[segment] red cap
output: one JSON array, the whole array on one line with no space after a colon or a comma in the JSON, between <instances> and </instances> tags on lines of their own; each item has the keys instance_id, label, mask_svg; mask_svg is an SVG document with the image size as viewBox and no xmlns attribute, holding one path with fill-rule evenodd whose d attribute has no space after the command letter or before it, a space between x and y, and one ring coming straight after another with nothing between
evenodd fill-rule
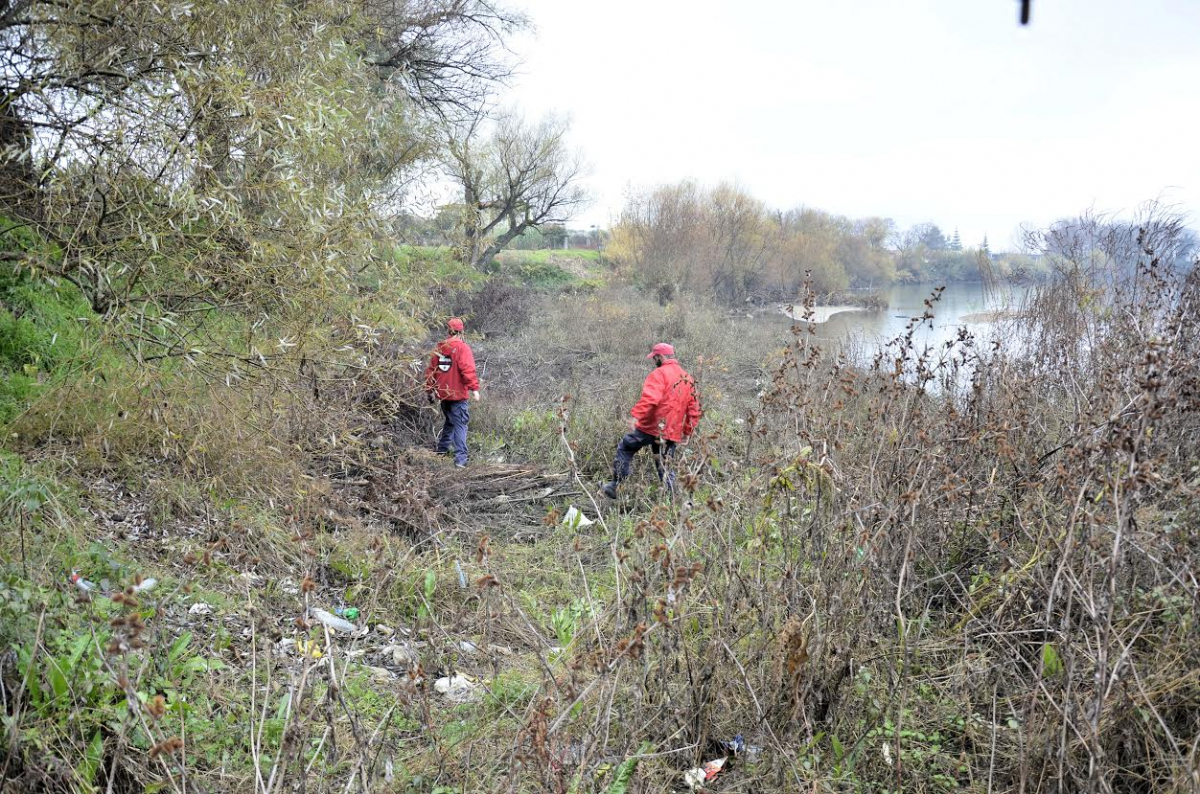
<instances>
[{"instance_id":1,"label":"red cap","mask_svg":"<svg viewBox=\"0 0 1200 794\"><path fill-rule=\"evenodd\" d=\"M464 322L459 318L452 318L448 321L447 326L450 331L458 331L460 332L464 330Z\"/></svg>"},{"instance_id":2,"label":"red cap","mask_svg":"<svg viewBox=\"0 0 1200 794\"><path fill-rule=\"evenodd\" d=\"M650 354L647 355L647 359L652 358L657 355L668 357L674 356L674 349L672 345L665 343L659 343L654 345Z\"/></svg>"}]
</instances>

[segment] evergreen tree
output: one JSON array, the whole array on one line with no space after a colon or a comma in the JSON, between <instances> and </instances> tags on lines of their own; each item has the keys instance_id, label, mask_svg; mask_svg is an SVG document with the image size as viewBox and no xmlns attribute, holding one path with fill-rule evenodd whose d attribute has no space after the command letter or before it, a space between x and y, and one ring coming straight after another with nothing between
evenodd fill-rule
<instances>
[{"instance_id":1,"label":"evergreen tree","mask_svg":"<svg viewBox=\"0 0 1200 794\"><path fill-rule=\"evenodd\" d=\"M950 250L957 251L962 251L963 249L959 232L957 228L956 228L948 246Z\"/></svg>"}]
</instances>

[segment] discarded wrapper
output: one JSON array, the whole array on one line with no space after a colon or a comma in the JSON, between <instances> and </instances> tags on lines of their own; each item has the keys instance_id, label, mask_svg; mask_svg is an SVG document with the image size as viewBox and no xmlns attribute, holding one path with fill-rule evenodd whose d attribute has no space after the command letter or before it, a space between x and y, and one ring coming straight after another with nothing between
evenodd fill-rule
<instances>
[{"instance_id":1,"label":"discarded wrapper","mask_svg":"<svg viewBox=\"0 0 1200 794\"><path fill-rule=\"evenodd\" d=\"M353 632L358 628L352 623L326 611L314 608L310 610L314 618L329 628L340 631Z\"/></svg>"},{"instance_id":2,"label":"discarded wrapper","mask_svg":"<svg viewBox=\"0 0 1200 794\"><path fill-rule=\"evenodd\" d=\"M719 758L705 763L702 767L696 767L689 770L684 774L684 781L692 790L696 790L705 782L714 779L721 771L728 759L726 758Z\"/></svg>"},{"instance_id":3,"label":"discarded wrapper","mask_svg":"<svg viewBox=\"0 0 1200 794\"><path fill-rule=\"evenodd\" d=\"M318 641L312 640L298 639L295 644L297 651L302 655L314 659L321 659L324 653L322 648Z\"/></svg>"},{"instance_id":4,"label":"discarded wrapper","mask_svg":"<svg viewBox=\"0 0 1200 794\"><path fill-rule=\"evenodd\" d=\"M196 602L189 609L189 614L196 615L208 615L213 613L213 606L203 602Z\"/></svg>"},{"instance_id":5,"label":"discarded wrapper","mask_svg":"<svg viewBox=\"0 0 1200 794\"><path fill-rule=\"evenodd\" d=\"M573 505L567 510L562 522L565 525L575 528L585 527L596 523L587 517L583 512Z\"/></svg>"}]
</instances>

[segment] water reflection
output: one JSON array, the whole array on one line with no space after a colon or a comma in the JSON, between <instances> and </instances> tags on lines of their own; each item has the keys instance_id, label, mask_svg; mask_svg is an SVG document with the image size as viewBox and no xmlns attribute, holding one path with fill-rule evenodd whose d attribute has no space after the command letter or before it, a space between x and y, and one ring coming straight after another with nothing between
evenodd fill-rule
<instances>
[{"instance_id":1,"label":"water reflection","mask_svg":"<svg viewBox=\"0 0 1200 794\"><path fill-rule=\"evenodd\" d=\"M926 309L925 301L932 296L938 284L896 285L887 291L888 309L870 310L847 306L816 307L814 319L817 338L836 342L851 343L843 346L869 360L888 342L904 334L913 317L920 317ZM916 352L928 347L936 349L958 337L959 329L965 326L979 341L988 340L998 328L1003 328L1005 324L1000 322L1021 306L1028 288L1007 286L993 292L986 291L981 283L959 283L947 285L931 309L935 319L921 323L914 333L914 345Z\"/></svg>"}]
</instances>

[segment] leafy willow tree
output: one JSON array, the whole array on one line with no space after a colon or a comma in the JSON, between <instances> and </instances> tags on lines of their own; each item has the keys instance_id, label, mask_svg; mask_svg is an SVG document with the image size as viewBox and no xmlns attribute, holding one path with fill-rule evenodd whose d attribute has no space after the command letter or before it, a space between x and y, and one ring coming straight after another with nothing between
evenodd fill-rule
<instances>
[{"instance_id":1,"label":"leafy willow tree","mask_svg":"<svg viewBox=\"0 0 1200 794\"><path fill-rule=\"evenodd\" d=\"M434 158L438 145L434 121L473 102L506 73L502 38L524 20L484 0L394 0L230 3L214 0L179 3L142 0L6 0L0 7L0 204L19 226L32 225L52 244L53 255L5 257L39 277L73 284L139 361L218 354L258 367L322 326L332 298L346 295L358 270L387 260L390 246L381 219L400 199L414 169ZM213 322L227 324L233 317L246 326L232 350L228 328L209 334Z\"/></svg>"},{"instance_id":2,"label":"leafy willow tree","mask_svg":"<svg viewBox=\"0 0 1200 794\"><path fill-rule=\"evenodd\" d=\"M410 100L420 107L433 110L441 117L468 115L487 101L494 86L511 76L511 65L502 55L507 37L529 24L523 15L489 0L359 0L360 40L364 42L366 59L379 70L384 78L401 86Z\"/></svg>"},{"instance_id":3,"label":"leafy willow tree","mask_svg":"<svg viewBox=\"0 0 1200 794\"><path fill-rule=\"evenodd\" d=\"M504 114L497 119L489 136L483 134L487 119L481 112L474 115L465 123L451 126L447 141L446 171L462 191L461 218L463 260L474 266L483 268L508 244L528 230L565 222L587 199L580 182L585 169L581 155L569 147L566 137L570 126L564 121L551 116L531 124L516 114Z\"/></svg>"}]
</instances>

